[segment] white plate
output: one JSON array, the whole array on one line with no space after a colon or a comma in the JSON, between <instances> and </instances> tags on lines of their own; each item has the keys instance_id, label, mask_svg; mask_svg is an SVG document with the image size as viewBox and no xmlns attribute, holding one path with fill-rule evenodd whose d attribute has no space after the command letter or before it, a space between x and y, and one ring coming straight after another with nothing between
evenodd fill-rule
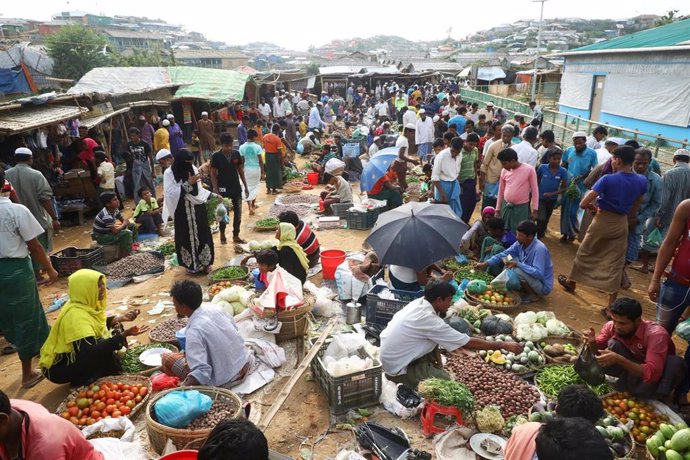
<instances>
[{"instance_id":1,"label":"white plate","mask_svg":"<svg viewBox=\"0 0 690 460\"><path fill-rule=\"evenodd\" d=\"M139 357L140 362L150 367L156 367L161 366L162 362L161 359L161 355L165 353L169 353L172 351L166 348L161 347L159 348L150 348L144 351Z\"/></svg>"},{"instance_id":2,"label":"white plate","mask_svg":"<svg viewBox=\"0 0 690 460\"><path fill-rule=\"evenodd\" d=\"M491 439L496 442L500 445L504 450L507 442L506 439L497 435L492 434L488 433L479 433L474 435L470 439L470 445L474 452L483 458L491 460L503 460L504 456L501 454L489 454L486 450L482 448L480 444L487 438Z\"/></svg>"}]
</instances>

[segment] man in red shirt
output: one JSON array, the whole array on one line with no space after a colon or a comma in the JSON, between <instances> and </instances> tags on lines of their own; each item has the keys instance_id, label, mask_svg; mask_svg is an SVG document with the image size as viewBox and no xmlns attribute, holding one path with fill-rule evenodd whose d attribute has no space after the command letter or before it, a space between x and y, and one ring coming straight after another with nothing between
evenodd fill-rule
<instances>
[{"instance_id":1,"label":"man in red shirt","mask_svg":"<svg viewBox=\"0 0 690 460\"><path fill-rule=\"evenodd\" d=\"M619 377L615 386L618 391L626 391L635 396L669 399L684 378L686 371L683 359L676 355L675 347L667 331L660 324L642 319L642 307L638 301L630 298L619 298L610 305L610 313L612 320L605 324L597 337L592 327L583 334L592 349L598 350L597 361L607 375Z\"/></svg>"}]
</instances>

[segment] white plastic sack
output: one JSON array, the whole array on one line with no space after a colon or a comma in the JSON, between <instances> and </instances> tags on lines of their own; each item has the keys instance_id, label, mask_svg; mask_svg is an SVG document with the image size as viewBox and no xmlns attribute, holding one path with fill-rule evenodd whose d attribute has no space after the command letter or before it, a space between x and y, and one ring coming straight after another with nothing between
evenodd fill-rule
<instances>
[{"instance_id":1,"label":"white plastic sack","mask_svg":"<svg viewBox=\"0 0 690 460\"><path fill-rule=\"evenodd\" d=\"M362 456L356 452L348 450L341 450L337 455L334 460L367 460Z\"/></svg>"},{"instance_id":2,"label":"white plastic sack","mask_svg":"<svg viewBox=\"0 0 690 460\"><path fill-rule=\"evenodd\" d=\"M255 338L267 341L275 344L275 335L264 330L254 322L255 317L249 308L239 315L236 316L235 319L240 336L247 340Z\"/></svg>"},{"instance_id":3,"label":"white plastic sack","mask_svg":"<svg viewBox=\"0 0 690 460\"><path fill-rule=\"evenodd\" d=\"M379 401L384 407L387 410L395 415L404 419L410 418L416 416L420 411L424 404L423 400L420 405L414 408L408 408L402 405L397 399L397 394L398 384L387 379L384 374L383 378L381 395Z\"/></svg>"},{"instance_id":4,"label":"white plastic sack","mask_svg":"<svg viewBox=\"0 0 690 460\"><path fill-rule=\"evenodd\" d=\"M132 422L126 417L121 417L119 418L105 418L89 426L83 428L82 432L86 438L95 433L119 430L125 431L119 439L126 442L134 442L136 437L136 429Z\"/></svg>"},{"instance_id":5,"label":"white plastic sack","mask_svg":"<svg viewBox=\"0 0 690 460\"><path fill-rule=\"evenodd\" d=\"M312 313L316 316L327 318L334 316L338 312L340 304L326 297L316 297L315 303L312 308Z\"/></svg>"},{"instance_id":6,"label":"white plastic sack","mask_svg":"<svg viewBox=\"0 0 690 460\"><path fill-rule=\"evenodd\" d=\"M112 438L98 438L88 441L93 445L96 450L102 454L105 460L121 460L125 459L130 460L147 460L150 458L140 442L127 442Z\"/></svg>"},{"instance_id":7,"label":"white plastic sack","mask_svg":"<svg viewBox=\"0 0 690 460\"><path fill-rule=\"evenodd\" d=\"M469 446L469 439L475 432L469 428L460 426L449 429L440 434L434 439L436 459L441 460L473 460L477 457L474 452Z\"/></svg>"},{"instance_id":8,"label":"white plastic sack","mask_svg":"<svg viewBox=\"0 0 690 460\"><path fill-rule=\"evenodd\" d=\"M331 342L324 353L323 357L330 357L336 360L347 358L355 354L360 348L364 347L367 342L363 335L352 333L343 333L334 335Z\"/></svg>"},{"instance_id":9,"label":"white plastic sack","mask_svg":"<svg viewBox=\"0 0 690 460\"><path fill-rule=\"evenodd\" d=\"M280 367L286 363L286 357L284 349L272 342L261 339L251 338L244 341L246 345L252 348L257 358L271 367L274 368Z\"/></svg>"}]
</instances>

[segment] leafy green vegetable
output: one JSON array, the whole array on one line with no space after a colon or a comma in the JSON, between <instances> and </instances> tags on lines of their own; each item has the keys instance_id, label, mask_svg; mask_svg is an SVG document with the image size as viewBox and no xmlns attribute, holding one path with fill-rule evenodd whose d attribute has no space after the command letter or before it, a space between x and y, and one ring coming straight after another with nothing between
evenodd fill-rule
<instances>
[{"instance_id":1,"label":"leafy green vegetable","mask_svg":"<svg viewBox=\"0 0 690 460\"><path fill-rule=\"evenodd\" d=\"M165 343L155 343L153 344L144 345L128 349L124 354L121 359L122 372L126 374L132 374L142 372L151 369L151 367L147 366L139 361L139 356L145 351L152 348L166 348L172 351L176 350L172 345Z\"/></svg>"},{"instance_id":2,"label":"leafy green vegetable","mask_svg":"<svg viewBox=\"0 0 690 460\"><path fill-rule=\"evenodd\" d=\"M539 389L548 396L556 397L563 387L570 385L579 384L587 384L577 373L572 365L553 365L545 367L538 371L535 377L535 383ZM602 396L611 392L610 388L606 383L596 386L587 385L599 396Z\"/></svg>"},{"instance_id":3,"label":"leafy green vegetable","mask_svg":"<svg viewBox=\"0 0 690 460\"><path fill-rule=\"evenodd\" d=\"M465 265L459 268L455 273L455 279L459 282L464 279L475 280L482 280L486 282L486 283L490 283L495 277L490 274L481 270L475 270L473 266Z\"/></svg>"},{"instance_id":4,"label":"leafy green vegetable","mask_svg":"<svg viewBox=\"0 0 690 460\"><path fill-rule=\"evenodd\" d=\"M216 223L216 207L223 202L222 198L214 194L208 199L206 203L207 217L208 222L211 227Z\"/></svg>"},{"instance_id":5,"label":"leafy green vegetable","mask_svg":"<svg viewBox=\"0 0 690 460\"><path fill-rule=\"evenodd\" d=\"M465 413L469 413L474 409L475 401L474 397L467 386L455 381L434 378L430 378L419 383L418 390L425 399L433 401L443 406L449 406L456 407Z\"/></svg>"},{"instance_id":6,"label":"leafy green vegetable","mask_svg":"<svg viewBox=\"0 0 690 460\"><path fill-rule=\"evenodd\" d=\"M210 278L214 281L240 279L246 277L249 271L246 268L238 266L229 266L213 271Z\"/></svg>"},{"instance_id":7,"label":"leafy green vegetable","mask_svg":"<svg viewBox=\"0 0 690 460\"><path fill-rule=\"evenodd\" d=\"M176 252L175 243L173 242L166 242L159 246L157 250L163 254L165 256L171 255L175 253Z\"/></svg>"},{"instance_id":8,"label":"leafy green vegetable","mask_svg":"<svg viewBox=\"0 0 690 460\"><path fill-rule=\"evenodd\" d=\"M279 219L274 217L268 217L270 218L265 218L260 220L256 222L255 226L259 228L264 228L277 227L280 223Z\"/></svg>"}]
</instances>

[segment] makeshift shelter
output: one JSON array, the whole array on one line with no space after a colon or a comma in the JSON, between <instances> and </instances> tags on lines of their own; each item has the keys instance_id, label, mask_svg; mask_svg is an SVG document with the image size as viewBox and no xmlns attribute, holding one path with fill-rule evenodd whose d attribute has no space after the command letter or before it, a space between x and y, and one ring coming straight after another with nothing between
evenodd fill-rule
<instances>
[{"instance_id":1,"label":"makeshift shelter","mask_svg":"<svg viewBox=\"0 0 690 460\"><path fill-rule=\"evenodd\" d=\"M54 87L54 82L49 78L52 73L53 61L42 48L30 46L28 42L15 44L8 48L0 51L0 95L34 94L45 88Z\"/></svg>"}]
</instances>

